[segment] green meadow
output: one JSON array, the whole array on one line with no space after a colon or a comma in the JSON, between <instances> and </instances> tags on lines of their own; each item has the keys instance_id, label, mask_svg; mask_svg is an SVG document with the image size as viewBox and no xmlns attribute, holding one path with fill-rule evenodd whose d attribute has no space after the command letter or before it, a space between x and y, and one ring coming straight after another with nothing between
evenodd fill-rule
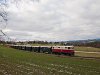
<instances>
[{"instance_id":1,"label":"green meadow","mask_svg":"<svg viewBox=\"0 0 100 75\"><path fill-rule=\"evenodd\" d=\"M85 59L74 57L76 58L67 56L66 57L62 57L58 55L47 54L31 52L19 50L14 49L3 46L0 45L0 75L100 75L100 59Z\"/></svg>"}]
</instances>

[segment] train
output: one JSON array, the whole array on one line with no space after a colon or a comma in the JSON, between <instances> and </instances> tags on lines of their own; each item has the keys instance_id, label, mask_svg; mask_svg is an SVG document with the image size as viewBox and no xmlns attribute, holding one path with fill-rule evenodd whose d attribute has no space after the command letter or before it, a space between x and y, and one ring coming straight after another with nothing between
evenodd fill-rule
<instances>
[{"instance_id":1,"label":"train","mask_svg":"<svg viewBox=\"0 0 100 75\"><path fill-rule=\"evenodd\" d=\"M44 53L53 54L57 54L61 55L61 54L65 55L74 56L75 54L74 46L38 46L24 45L12 45L9 47L14 48L20 50L28 51L33 52Z\"/></svg>"}]
</instances>

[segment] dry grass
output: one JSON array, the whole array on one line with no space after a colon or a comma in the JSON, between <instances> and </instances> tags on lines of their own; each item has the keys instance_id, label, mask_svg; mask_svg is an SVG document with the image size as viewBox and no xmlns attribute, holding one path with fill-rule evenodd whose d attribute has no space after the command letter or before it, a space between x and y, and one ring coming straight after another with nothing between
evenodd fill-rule
<instances>
[{"instance_id":1,"label":"dry grass","mask_svg":"<svg viewBox=\"0 0 100 75\"><path fill-rule=\"evenodd\" d=\"M75 49L76 51L80 51L93 52L100 52L100 48L88 47L80 47L76 46Z\"/></svg>"},{"instance_id":2,"label":"dry grass","mask_svg":"<svg viewBox=\"0 0 100 75\"><path fill-rule=\"evenodd\" d=\"M87 57L99 57L100 59L100 48L87 47L75 47L75 52L76 50L75 54L76 56Z\"/></svg>"}]
</instances>

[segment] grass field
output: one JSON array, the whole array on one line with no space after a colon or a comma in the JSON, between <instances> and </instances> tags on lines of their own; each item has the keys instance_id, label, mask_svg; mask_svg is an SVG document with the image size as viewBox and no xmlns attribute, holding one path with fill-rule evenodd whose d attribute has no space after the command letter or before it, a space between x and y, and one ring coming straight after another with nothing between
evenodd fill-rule
<instances>
[{"instance_id":1,"label":"grass field","mask_svg":"<svg viewBox=\"0 0 100 75\"><path fill-rule=\"evenodd\" d=\"M76 50L75 54L76 56L89 57L99 57L100 59L100 48L87 47L75 47L75 52Z\"/></svg>"},{"instance_id":2,"label":"grass field","mask_svg":"<svg viewBox=\"0 0 100 75\"><path fill-rule=\"evenodd\" d=\"M81 51L92 52L100 52L100 48L88 47L77 47L79 46L75 47L76 52L77 51Z\"/></svg>"},{"instance_id":3,"label":"grass field","mask_svg":"<svg viewBox=\"0 0 100 75\"><path fill-rule=\"evenodd\" d=\"M67 57L65 58L61 57L56 56L58 55L53 55L38 53L23 51L18 50L9 48L2 46L0 46L0 75L100 75L100 60L98 59L83 59L79 58Z\"/></svg>"}]
</instances>

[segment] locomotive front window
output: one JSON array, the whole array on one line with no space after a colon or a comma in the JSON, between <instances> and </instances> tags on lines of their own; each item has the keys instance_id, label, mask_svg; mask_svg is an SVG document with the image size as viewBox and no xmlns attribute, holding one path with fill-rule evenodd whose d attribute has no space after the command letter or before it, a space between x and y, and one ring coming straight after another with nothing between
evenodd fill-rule
<instances>
[{"instance_id":1,"label":"locomotive front window","mask_svg":"<svg viewBox=\"0 0 100 75\"><path fill-rule=\"evenodd\" d=\"M69 46L68 49L71 49Z\"/></svg>"}]
</instances>

